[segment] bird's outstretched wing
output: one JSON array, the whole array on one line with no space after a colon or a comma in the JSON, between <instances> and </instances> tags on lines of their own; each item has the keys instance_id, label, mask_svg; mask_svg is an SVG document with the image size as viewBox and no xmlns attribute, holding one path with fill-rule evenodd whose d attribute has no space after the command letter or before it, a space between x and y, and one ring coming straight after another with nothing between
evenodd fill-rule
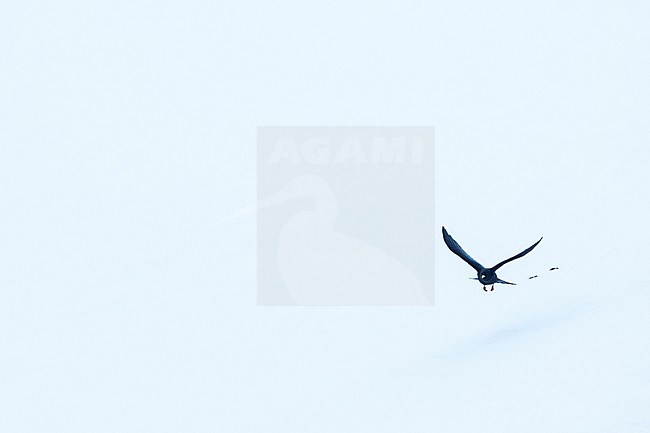
<instances>
[{"instance_id":1,"label":"bird's outstretched wing","mask_svg":"<svg viewBox=\"0 0 650 433\"><path fill-rule=\"evenodd\" d=\"M516 285L518 284L509 282L499 279L497 279L497 283L505 284L510 285Z\"/></svg>"},{"instance_id":2,"label":"bird's outstretched wing","mask_svg":"<svg viewBox=\"0 0 650 433\"><path fill-rule=\"evenodd\" d=\"M520 258L524 256L534 249L541 241L543 237L534 244L528 248L518 254L503 261L499 263L493 267L491 269L495 271L502 266L507 263L516 259Z\"/></svg>"},{"instance_id":3,"label":"bird's outstretched wing","mask_svg":"<svg viewBox=\"0 0 650 433\"><path fill-rule=\"evenodd\" d=\"M477 271L485 268L462 249L462 248L448 233L444 226L442 228L443 237L444 241L450 250L461 258L471 266Z\"/></svg>"}]
</instances>

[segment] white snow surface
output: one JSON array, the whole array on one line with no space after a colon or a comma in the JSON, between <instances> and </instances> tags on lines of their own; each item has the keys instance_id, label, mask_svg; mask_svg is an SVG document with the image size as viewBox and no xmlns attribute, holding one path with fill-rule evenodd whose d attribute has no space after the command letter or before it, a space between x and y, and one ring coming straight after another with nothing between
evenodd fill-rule
<instances>
[{"instance_id":1,"label":"white snow surface","mask_svg":"<svg viewBox=\"0 0 650 433\"><path fill-rule=\"evenodd\" d=\"M0 119L0 432L105 432L109 433L262 432L628 433L650 432L650 313L649 209L650 5L643 2L315 2L72 2L59 3L3 2L0 6ZM215 220L255 202L255 126L288 125L434 125L436 129L436 286L434 307L337 308L261 307L255 306L255 219L251 216L219 224ZM441 224L476 258L489 266L545 237L533 253L500 269L499 277L519 284L484 294L469 267L446 249L439 232Z\"/></svg>"}]
</instances>

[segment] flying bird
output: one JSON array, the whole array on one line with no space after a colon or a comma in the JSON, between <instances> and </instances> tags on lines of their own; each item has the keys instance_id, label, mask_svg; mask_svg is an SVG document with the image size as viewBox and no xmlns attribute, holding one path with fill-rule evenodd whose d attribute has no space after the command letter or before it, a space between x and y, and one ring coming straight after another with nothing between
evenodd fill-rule
<instances>
[{"instance_id":1,"label":"flying bird","mask_svg":"<svg viewBox=\"0 0 650 433\"><path fill-rule=\"evenodd\" d=\"M472 278L483 284L483 290L487 292L486 286L490 285L492 286L490 291L494 291L494 284L499 283L503 284L516 285L515 283L511 283L500 279L497 277L496 270L508 263L516 259L523 257L531 251L541 242L542 238L525 250L505 260L490 268L486 268L479 263L463 250L461 246L455 241L443 226L442 228L443 238L445 243L452 252L457 255L477 271L478 278Z\"/></svg>"}]
</instances>

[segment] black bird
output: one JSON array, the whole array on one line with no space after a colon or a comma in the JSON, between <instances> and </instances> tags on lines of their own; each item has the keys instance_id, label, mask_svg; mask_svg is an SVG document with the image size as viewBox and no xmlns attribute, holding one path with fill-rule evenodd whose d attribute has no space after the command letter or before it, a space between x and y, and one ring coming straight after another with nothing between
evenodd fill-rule
<instances>
[{"instance_id":1,"label":"black bird","mask_svg":"<svg viewBox=\"0 0 650 433\"><path fill-rule=\"evenodd\" d=\"M534 249L539 244L543 238L542 238L534 244L520 253L505 260L490 268L486 268L479 263L464 251L460 245L450 236L444 226L442 228L443 237L444 241L451 251L460 257L477 271L478 278L472 278L480 281L483 285L483 290L487 292L486 285L492 285L491 290L492 292L494 289L494 284L498 283L516 285L515 283L512 283L499 279L496 274L496 270L507 263L524 256Z\"/></svg>"}]
</instances>

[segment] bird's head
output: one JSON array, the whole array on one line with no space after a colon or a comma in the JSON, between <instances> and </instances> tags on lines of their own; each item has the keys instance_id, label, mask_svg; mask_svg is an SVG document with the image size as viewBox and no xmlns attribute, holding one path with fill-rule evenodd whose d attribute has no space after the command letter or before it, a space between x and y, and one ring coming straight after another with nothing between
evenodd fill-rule
<instances>
[{"instance_id":1,"label":"bird's head","mask_svg":"<svg viewBox=\"0 0 650 433\"><path fill-rule=\"evenodd\" d=\"M483 269L478 272L478 278L481 283L486 284L492 284L497 281L496 272L491 269Z\"/></svg>"}]
</instances>

